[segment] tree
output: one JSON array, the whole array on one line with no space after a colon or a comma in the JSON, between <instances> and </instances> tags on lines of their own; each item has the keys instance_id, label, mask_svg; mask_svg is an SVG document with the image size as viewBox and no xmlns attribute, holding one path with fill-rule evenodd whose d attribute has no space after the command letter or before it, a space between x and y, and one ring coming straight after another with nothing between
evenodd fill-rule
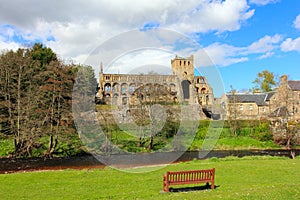
<instances>
[{"instance_id":1,"label":"tree","mask_svg":"<svg viewBox=\"0 0 300 200\"><path fill-rule=\"evenodd\" d=\"M134 92L131 99L129 103L130 109L130 116L132 116L136 125L136 130L139 138L138 147L142 147L147 143L146 149L150 151L154 149L154 139L155 137L159 138L165 132L164 128L164 124L167 123L171 124L170 119L167 115L161 104L167 104L167 102L171 102L171 91L165 85L156 83L147 83L147 84L139 86ZM170 112L170 109L167 110Z\"/></svg>"},{"instance_id":2,"label":"tree","mask_svg":"<svg viewBox=\"0 0 300 200\"><path fill-rule=\"evenodd\" d=\"M272 91L272 87L276 86L277 84L276 80L275 82L275 77L274 73L267 70L263 70L265 71L260 72L257 74L257 78L252 82L255 84L257 84L259 89L263 92L268 92Z\"/></svg>"},{"instance_id":3,"label":"tree","mask_svg":"<svg viewBox=\"0 0 300 200\"><path fill-rule=\"evenodd\" d=\"M1 93L1 102L3 113L6 117L1 123L6 125L5 133L14 136L14 141L15 153L29 151L26 138L30 132L27 125L29 124L29 119L26 115L26 111L31 102L28 98L28 92L32 89L31 84L33 75L28 67L30 64L30 58L27 49L19 49L15 52L9 51L1 55L1 66L2 84L0 95Z\"/></svg>"},{"instance_id":4,"label":"tree","mask_svg":"<svg viewBox=\"0 0 300 200\"><path fill-rule=\"evenodd\" d=\"M56 151L59 141L63 141L69 145L72 146L68 141L68 137L75 137L75 128L73 123L71 106L72 102L72 92L76 67L66 65L61 62L50 48L44 47L40 44L36 44L31 49L19 49L16 51L8 51L0 54L0 133L13 136L14 144L14 156L31 156L33 149L40 149L40 152L45 151L45 155L50 155Z\"/></svg>"},{"instance_id":5,"label":"tree","mask_svg":"<svg viewBox=\"0 0 300 200\"><path fill-rule=\"evenodd\" d=\"M31 56L33 62L38 62L38 63L41 67L42 68L46 65L53 61L58 61L57 56L50 48L43 46L43 44L39 43L35 43L30 52L30 56Z\"/></svg>"},{"instance_id":6,"label":"tree","mask_svg":"<svg viewBox=\"0 0 300 200\"><path fill-rule=\"evenodd\" d=\"M228 116L227 120L230 126L231 130L232 134L233 133L235 139L237 137L237 133L240 128L239 119L241 115L238 105L238 101L236 93L236 90L232 87L234 86L230 86L231 88L230 97L228 100L228 109L227 107L228 112Z\"/></svg>"},{"instance_id":7,"label":"tree","mask_svg":"<svg viewBox=\"0 0 300 200\"><path fill-rule=\"evenodd\" d=\"M42 81L39 87L38 94L39 92L39 105L38 107L40 119L44 119L43 120L42 128L40 130L42 135L49 138L49 141L46 153L47 156L51 156L56 149L59 139L62 140L64 134L69 131L74 132L72 125L67 128L69 126L62 125L62 121L67 118L71 118L71 104L73 83L74 75L74 71L72 66L67 66L58 61L54 61L47 65L46 64L45 70L39 74L39 78L44 81Z\"/></svg>"}]
</instances>

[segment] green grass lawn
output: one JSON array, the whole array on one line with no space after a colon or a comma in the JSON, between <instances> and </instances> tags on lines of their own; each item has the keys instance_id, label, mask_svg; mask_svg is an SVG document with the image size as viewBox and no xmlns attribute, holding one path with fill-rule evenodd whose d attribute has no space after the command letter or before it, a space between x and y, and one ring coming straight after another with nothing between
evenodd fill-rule
<instances>
[{"instance_id":1,"label":"green grass lawn","mask_svg":"<svg viewBox=\"0 0 300 200\"><path fill-rule=\"evenodd\" d=\"M173 164L163 168L146 173L128 173L113 169L108 167L104 169L80 170L46 171L25 173L7 174L0 175L0 200L9 199L300 199L300 158L292 160L287 158L271 157L248 157L240 158L228 157L223 159L219 159L213 158L208 160L196 161L192 161L184 163ZM162 176L167 170L171 171L182 170L203 169L216 167L216 182L217 188L214 190L201 190L185 192L161 193L162 189ZM194 186L192 185L184 185L179 187ZM132 171L137 172L137 168Z\"/></svg>"}]
</instances>

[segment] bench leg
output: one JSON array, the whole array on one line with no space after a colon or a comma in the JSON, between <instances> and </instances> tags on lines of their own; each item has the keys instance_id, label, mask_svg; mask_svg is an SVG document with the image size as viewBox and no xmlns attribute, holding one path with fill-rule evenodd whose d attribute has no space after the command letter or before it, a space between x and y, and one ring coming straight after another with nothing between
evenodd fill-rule
<instances>
[{"instance_id":1,"label":"bench leg","mask_svg":"<svg viewBox=\"0 0 300 200\"><path fill-rule=\"evenodd\" d=\"M214 189L215 188L214 181L212 181L211 188L212 189Z\"/></svg>"},{"instance_id":2,"label":"bench leg","mask_svg":"<svg viewBox=\"0 0 300 200\"><path fill-rule=\"evenodd\" d=\"M168 184L164 183L163 189L165 192L169 192L169 188Z\"/></svg>"},{"instance_id":3,"label":"bench leg","mask_svg":"<svg viewBox=\"0 0 300 200\"><path fill-rule=\"evenodd\" d=\"M166 177L164 175L163 182L163 189L165 192L169 192L169 185Z\"/></svg>"}]
</instances>

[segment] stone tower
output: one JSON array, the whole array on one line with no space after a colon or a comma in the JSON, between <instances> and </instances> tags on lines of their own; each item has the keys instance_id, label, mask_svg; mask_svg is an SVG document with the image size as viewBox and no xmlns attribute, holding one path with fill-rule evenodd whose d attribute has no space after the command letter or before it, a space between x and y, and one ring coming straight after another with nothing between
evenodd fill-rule
<instances>
[{"instance_id":1,"label":"stone tower","mask_svg":"<svg viewBox=\"0 0 300 200\"><path fill-rule=\"evenodd\" d=\"M173 75L177 76L179 79L182 91L184 101L186 101L190 103L194 103L195 101L195 95L193 94L194 76L194 58L192 54L190 57L185 58L179 57L178 58L177 54L175 58L171 60L171 63Z\"/></svg>"},{"instance_id":2,"label":"stone tower","mask_svg":"<svg viewBox=\"0 0 300 200\"><path fill-rule=\"evenodd\" d=\"M183 80L188 80L192 85L194 81L194 57L192 54L190 57L186 58L179 57L176 55L177 56L173 59L171 61L173 75L177 75L178 76Z\"/></svg>"}]
</instances>

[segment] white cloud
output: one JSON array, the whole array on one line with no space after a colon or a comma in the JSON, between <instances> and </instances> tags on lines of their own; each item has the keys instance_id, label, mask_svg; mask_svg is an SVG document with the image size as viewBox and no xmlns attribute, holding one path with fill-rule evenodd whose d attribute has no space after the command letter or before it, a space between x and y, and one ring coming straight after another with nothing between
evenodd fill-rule
<instances>
[{"instance_id":1,"label":"white cloud","mask_svg":"<svg viewBox=\"0 0 300 200\"><path fill-rule=\"evenodd\" d=\"M276 53L273 52L268 52L264 54L260 56L259 55L259 59L263 59L271 57Z\"/></svg>"},{"instance_id":2,"label":"white cloud","mask_svg":"<svg viewBox=\"0 0 300 200\"><path fill-rule=\"evenodd\" d=\"M300 13L296 18L294 22L294 26L296 29L300 29Z\"/></svg>"},{"instance_id":3,"label":"white cloud","mask_svg":"<svg viewBox=\"0 0 300 200\"><path fill-rule=\"evenodd\" d=\"M213 63L219 66L227 66L229 65L247 61L249 60L249 56L257 56L258 59L262 59L273 56L275 54L274 51L279 48L279 42L282 41L282 37L277 34L273 36L267 35L254 42L248 46L242 47L236 47L231 45L215 43L208 46L204 48L205 51L211 59ZM204 64L207 65L209 64L209 60L205 61L204 59Z\"/></svg>"},{"instance_id":4,"label":"white cloud","mask_svg":"<svg viewBox=\"0 0 300 200\"><path fill-rule=\"evenodd\" d=\"M276 48L276 44L278 44L282 39L281 35L277 34L273 36L271 36L267 35L257 41L252 43L248 48L248 51L251 53L262 53L269 52L275 49Z\"/></svg>"},{"instance_id":5,"label":"white cloud","mask_svg":"<svg viewBox=\"0 0 300 200\"><path fill-rule=\"evenodd\" d=\"M273 3L276 3L280 1L281 0L250 0L250 3L262 6Z\"/></svg>"},{"instance_id":6,"label":"white cloud","mask_svg":"<svg viewBox=\"0 0 300 200\"><path fill-rule=\"evenodd\" d=\"M107 1L103 0L79 1L66 0L62 1L47 1L30 0L26 2L26 6L18 1L4 0L0 3L6 7L0 11L0 21L16 27L26 36L28 40L33 40L37 38L55 51L61 58L68 59L72 59L76 62L84 62L85 55L108 39L125 31L142 28L146 24L153 21L161 27L184 33L203 32L214 31L221 32L238 30L244 22L253 16L254 10L250 10L246 0L228 0L224 1L216 0L192 0L188 2L177 0L142 0L138 1L132 0L121 0ZM48 37L53 37L55 40L48 41ZM3 44L6 41L1 40Z\"/></svg>"},{"instance_id":7,"label":"white cloud","mask_svg":"<svg viewBox=\"0 0 300 200\"><path fill-rule=\"evenodd\" d=\"M281 50L285 52L292 51L299 51L300 53L300 37L299 37L295 39L287 38L281 45Z\"/></svg>"},{"instance_id":8,"label":"white cloud","mask_svg":"<svg viewBox=\"0 0 300 200\"><path fill-rule=\"evenodd\" d=\"M240 53L244 51L243 50L244 48L235 47L230 45L224 44L215 43L211 45L208 45L210 46L204 48L204 50L207 54L211 60L215 65L222 66L226 66L237 63L246 61L249 59Z\"/></svg>"},{"instance_id":9,"label":"white cloud","mask_svg":"<svg viewBox=\"0 0 300 200\"><path fill-rule=\"evenodd\" d=\"M242 0L228 0L226 1L200 1L200 4L192 10L185 13L179 18L175 20L179 22L173 22L170 27L177 30L181 30L185 32L205 32L209 31L214 30L221 32L226 31L234 31L240 29L241 23L253 16L255 10L249 10L249 8L246 1Z\"/></svg>"},{"instance_id":10,"label":"white cloud","mask_svg":"<svg viewBox=\"0 0 300 200\"><path fill-rule=\"evenodd\" d=\"M0 39L0 52L8 50L16 50L22 46L18 44L19 43L11 42L4 42L1 40L1 36Z\"/></svg>"},{"instance_id":11,"label":"white cloud","mask_svg":"<svg viewBox=\"0 0 300 200\"><path fill-rule=\"evenodd\" d=\"M123 55L113 62L111 65L104 69L106 73L131 73L129 74L136 73L147 73L152 70L153 70L160 74L166 74L167 72L171 73L171 65L170 60L174 58L175 55L174 55L169 52L157 49L139 49L141 50L129 52ZM152 68L156 66L155 70Z\"/></svg>"}]
</instances>

